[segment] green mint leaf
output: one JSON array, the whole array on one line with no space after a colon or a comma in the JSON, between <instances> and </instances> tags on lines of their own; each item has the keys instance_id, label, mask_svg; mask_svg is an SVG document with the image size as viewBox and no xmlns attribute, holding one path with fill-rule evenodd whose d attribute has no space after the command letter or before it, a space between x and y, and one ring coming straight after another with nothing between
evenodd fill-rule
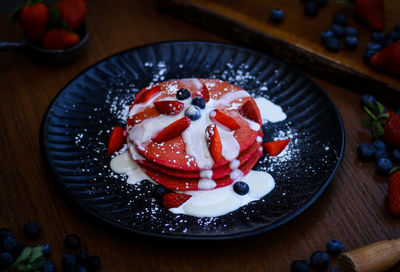
<instances>
[{"instance_id":1,"label":"green mint leaf","mask_svg":"<svg viewBox=\"0 0 400 272\"><path fill-rule=\"evenodd\" d=\"M367 113L373 120L377 120L377 118L374 113L370 111L367 107L363 107L364 109Z\"/></svg>"},{"instance_id":2,"label":"green mint leaf","mask_svg":"<svg viewBox=\"0 0 400 272\"><path fill-rule=\"evenodd\" d=\"M35 270L39 269L43 266L45 262L45 258L42 253L42 255L41 256L35 259L35 261L30 263L31 267L31 270Z\"/></svg>"},{"instance_id":3,"label":"green mint leaf","mask_svg":"<svg viewBox=\"0 0 400 272\"><path fill-rule=\"evenodd\" d=\"M378 114L380 114L384 112L385 111L385 107L379 102L376 102L377 107L378 111Z\"/></svg>"},{"instance_id":4,"label":"green mint leaf","mask_svg":"<svg viewBox=\"0 0 400 272\"><path fill-rule=\"evenodd\" d=\"M400 170L400 166L396 166L398 167L394 167L390 170L389 175L390 175L399 170Z\"/></svg>"},{"instance_id":5,"label":"green mint leaf","mask_svg":"<svg viewBox=\"0 0 400 272\"><path fill-rule=\"evenodd\" d=\"M34 262L38 259L42 257L43 257L43 255L42 246L38 246L34 248L33 249L31 255L28 261L29 263L33 263Z\"/></svg>"},{"instance_id":6,"label":"green mint leaf","mask_svg":"<svg viewBox=\"0 0 400 272\"><path fill-rule=\"evenodd\" d=\"M30 247L26 247L21 253L19 256L15 261L13 265L15 264L16 265L20 263L22 263L29 259L29 258L31 254L33 249Z\"/></svg>"}]
</instances>

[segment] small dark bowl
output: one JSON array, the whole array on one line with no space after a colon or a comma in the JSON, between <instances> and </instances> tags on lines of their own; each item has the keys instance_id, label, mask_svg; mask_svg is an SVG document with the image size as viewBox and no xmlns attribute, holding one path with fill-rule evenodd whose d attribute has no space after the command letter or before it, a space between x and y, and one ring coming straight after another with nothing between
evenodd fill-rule
<instances>
[{"instance_id":1,"label":"small dark bowl","mask_svg":"<svg viewBox=\"0 0 400 272\"><path fill-rule=\"evenodd\" d=\"M20 42L12 42L0 41L0 51L5 51L18 49L22 49L29 53L33 58L39 61L54 64L62 64L67 63L75 59L82 53L86 46L90 34L86 23L83 23L76 31L80 38L80 42L74 46L69 48L63 49L52 50L43 48L39 43L35 43L31 41L27 38Z\"/></svg>"}]
</instances>

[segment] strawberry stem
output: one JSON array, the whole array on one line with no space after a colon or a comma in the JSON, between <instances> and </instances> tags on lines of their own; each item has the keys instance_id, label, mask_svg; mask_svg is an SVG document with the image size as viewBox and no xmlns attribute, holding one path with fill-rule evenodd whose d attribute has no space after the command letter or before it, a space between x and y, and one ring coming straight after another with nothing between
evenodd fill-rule
<instances>
[{"instance_id":1,"label":"strawberry stem","mask_svg":"<svg viewBox=\"0 0 400 272\"><path fill-rule=\"evenodd\" d=\"M400 170L400 166L396 166L398 167L394 167L390 170L389 175L390 175L399 170Z\"/></svg>"}]
</instances>

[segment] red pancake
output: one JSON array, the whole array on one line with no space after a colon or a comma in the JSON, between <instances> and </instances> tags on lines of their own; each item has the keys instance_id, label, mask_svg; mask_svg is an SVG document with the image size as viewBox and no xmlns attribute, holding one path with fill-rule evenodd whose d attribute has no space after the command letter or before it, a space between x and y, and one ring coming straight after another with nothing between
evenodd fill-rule
<instances>
[{"instance_id":1,"label":"red pancake","mask_svg":"<svg viewBox=\"0 0 400 272\"><path fill-rule=\"evenodd\" d=\"M164 166L156 164L146 160L142 161L137 161L137 163L153 170L158 171L164 174L180 178L187 178L191 179L200 177L200 171L189 171L179 170L168 168ZM252 156L256 154L257 151L261 145L261 142L256 142L253 144L246 150L239 155L237 159L241 165L249 160ZM212 179L217 179L226 176L233 170L230 168L230 164L226 164L212 169L213 172Z\"/></svg>"},{"instance_id":2,"label":"red pancake","mask_svg":"<svg viewBox=\"0 0 400 272\"><path fill-rule=\"evenodd\" d=\"M184 191L191 191L200 190L198 186L199 178L193 179L178 178L172 176L166 175L156 170L155 171L143 165L140 166L146 174L153 180L169 189L173 190ZM240 171L245 175L252 169L259 159L262 154L262 150L258 149L254 155L245 163L239 167ZM223 187L231 184L234 180L228 175L227 176L214 180L216 184L216 188Z\"/></svg>"},{"instance_id":3,"label":"red pancake","mask_svg":"<svg viewBox=\"0 0 400 272\"><path fill-rule=\"evenodd\" d=\"M243 117L239 112L240 107L249 101L252 106L259 117L258 124L262 124L257 105L250 95L244 95L243 90L236 86L216 79L186 79L182 80L174 80L160 83L143 90L137 95L137 104L133 103L127 123L127 129L128 133L135 131L138 125L145 121L164 118L163 120L175 120L183 116L183 112L179 115L166 117L164 114L160 114L154 106L154 102L165 100L176 100L176 93L178 89L185 88L189 90L191 94L191 98L198 95L201 89L205 87L208 89L211 100L205 105L215 105L213 109L218 110L231 117L238 123L239 128L233 131L233 135L239 146L239 154L238 158L248 150L254 144L259 133L262 135L261 130L254 129L254 123ZM183 171L199 173L200 169L195 158L186 152L186 144L180 134L179 136L161 143L155 142L150 138L145 142L140 142L144 139L139 139L131 136L127 140L134 144L138 152L146 158L145 164L154 169L167 169L166 174L171 174L177 171ZM214 164L210 167L204 169L226 169L230 162L223 158L218 164ZM143 123L142 126L154 126L154 123ZM201 135L196 135L196 137L205 137L205 127ZM166 126L157 128L162 130Z\"/></svg>"}]
</instances>

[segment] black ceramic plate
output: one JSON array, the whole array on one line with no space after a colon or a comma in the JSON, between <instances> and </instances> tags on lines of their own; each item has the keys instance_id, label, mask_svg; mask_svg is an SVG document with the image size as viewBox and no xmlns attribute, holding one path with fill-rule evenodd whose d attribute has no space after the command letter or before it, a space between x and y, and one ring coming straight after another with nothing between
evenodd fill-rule
<instances>
[{"instance_id":1,"label":"black ceramic plate","mask_svg":"<svg viewBox=\"0 0 400 272\"><path fill-rule=\"evenodd\" d=\"M252 235L272 229L290 220L310 206L321 194L333 178L342 158L344 149L344 131L340 116L335 106L322 89L301 72L267 55L241 47L216 43L192 41L179 41L153 44L131 49L112 56L92 66L73 79L55 98L44 117L41 132L41 146L44 158L55 180L69 197L91 214L117 227L136 233L169 238L196 239L228 239ZM263 126L265 140L290 137L291 141L287 151L281 156L272 158L262 157L254 169L272 173L276 181L276 188L261 200L250 203L238 210L220 217L202 218L172 214L152 199L151 194L152 184L147 181L134 185L126 185L126 177L115 174L109 168L110 157L105 153L110 129L116 125L124 125L128 108L137 92L152 83L173 79L189 77L216 78L229 82L249 91L254 97L263 96L282 106L288 117L285 121Z\"/></svg>"}]
</instances>

